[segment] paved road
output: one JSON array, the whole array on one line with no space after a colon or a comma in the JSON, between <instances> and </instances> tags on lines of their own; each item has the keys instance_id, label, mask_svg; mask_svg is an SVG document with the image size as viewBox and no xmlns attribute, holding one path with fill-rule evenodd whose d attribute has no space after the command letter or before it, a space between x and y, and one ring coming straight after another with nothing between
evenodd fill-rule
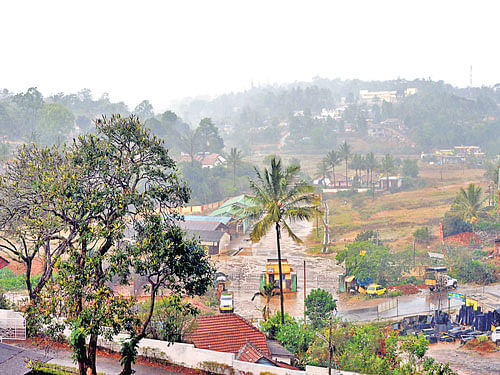
<instances>
[{"instance_id":1,"label":"paved road","mask_svg":"<svg viewBox=\"0 0 500 375\"><path fill-rule=\"evenodd\" d=\"M455 343L441 343L430 345L426 356L431 357L440 362L449 363L451 368L460 375L489 375L500 374L500 352L491 353L480 355L476 353L460 348L460 344L457 342Z\"/></svg>"},{"instance_id":2,"label":"paved road","mask_svg":"<svg viewBox=\"0 0 500 375\"><path fill-rule=\"evenodd\" d=\"M233 248L241 246L250 248L236 256L228 257L221 257L215 262L218 270L227 273L231 282L229 290L234 292L235 302L235 312L248 319L260 319L262 315L260 310L265 303L264 298L258 297L252 302L251 297L260 289L260 275L265 269L265 265L268 258L276 258L276 231L270 231L260 242L253 244L247 241L241 240L241 243L232 244ZM282 258L286 258L296 272L298 292L285 294L285 310L294 317L303 317L303 306L304 290L303 286L304 260L306 261L306 285L307 293L316 288L322 288L336 296L338 283L338 275L342 272L342 268L336 264L335 259L318 256L307 255L305 245L295 243L284 231L281 242ZM303 221L290 224L294 232L304 241L313 229L313 223ZM279 310L279 297L275 297L271 302L271 309L273 313Z\"/></svg>"},{"instance_id":3,"label":"paved road","mask_svg":"<svg viewBox=\"0 0 500 375\"><path fill-rule=\"evenodd\" d=\"M48 363L71 367L77 367L73 361L71 351L67 349L56 349L44 346L34 346L22 341L15 342L13 341L9 341L9 345L14 345L21 348L28 349L33 352L53 358ZM109 375L119 374L122 368L118 359L110 357L98 356L97 359L97 371ZM139 364L135 364L133 367L136 375L169 375L178 374L178 372L169 371L161 368Z\"/></svg>"},{"instance_id":4,"label":"paved road","mask_svg":"<svg viewBox=\"0 0 500 375\"><path fill-rule=\"evenodd\" d=\"M431 293L427 290L415 295L397 297L399 307L377 314L377 306L372 307L340 311L338 315L354 321L366 321L375 320L379 318L393 318L399 316L428 313L438 308L446 311L448 308L448 303L447 292L437 293ZM467 286L459 286L454 292L460 293L472 298L490 303L491 305L500 307L500 287L498 284L483 287ZM452 299L450 302L450 309L457 309L464 303L459 300ZM380 299L380 303L388 300L386 299Z\"/></svg>"}]
</instances>

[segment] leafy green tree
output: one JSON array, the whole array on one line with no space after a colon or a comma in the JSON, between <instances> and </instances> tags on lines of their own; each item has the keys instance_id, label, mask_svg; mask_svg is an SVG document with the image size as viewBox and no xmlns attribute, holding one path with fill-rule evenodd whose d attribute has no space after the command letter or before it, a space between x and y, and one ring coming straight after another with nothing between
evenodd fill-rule
<instances>
[{"instance_id":1,"label":"leafy green tree","mask_svg":"<svg viewBox=\"0 0 500 375\"><path fill-rule=\"evenodd\" d=\"M54 103L47 103L40 109L40 119L37 128L38 133L41 135L41 141L46 144L54 143L58 139L65 139L70 131L74 128L75 119L71 111L70 111L60 104Z\"/></svg>"},{"instance_id":2,"label":"leafy green tree","mask_svg":"<svg viewBox=\"0 0 500 375\"><path fill-rule=\"evenodd\" d=\"M44 103L42 94L38 91L36 87L31 87L24 93L15 94L12 98L12 102L16 105L17 111L16 116L19 122L19 125L23 135L30 135L35 129L39 120L39 112L42 108Z\"/></svg>"},{"instance_id":3,"label":"leafy green tree","mask_svg":"<svg viewBox=\"0 0 500 375\"><path fill-rule=\"evenodd\" d=\"M483 204L486 198L482 196L482 188L471 183L468 185L467 190L461 187L453 204L451 210L452 212L466 222L472 225L472 230L474 233L474 225L483 214L484 216L485 210Z\"/></svg>"},{"instance_id":4,"label":"leafy green tree","mask_svg":"<svg viewBox=\"0 0 500 375\"><path fill-rule=\"evenodd\" d=\"M52 277L53 268L60 256L71 244L76 235L76 231L71 229L64 232L65 223L52 212L54 196L51 192L57 188L57 182L62 180L69 169L68 158L62 151L55 147L40 149L33 145L25 145L18 149L14 159L9 163L5 172L0 179L0 223L2 244L0 246L15 261L23 264L25 268L25 281L31 303L36 304L40 292L45 285ZM38 259L42 261L42 274L34 286L32 272L34 261Z\"/></svg>"},{"instance_id":5,"label":"leafy green tree","mask_svg":"<svg viewBox=\"0 0 500 375\"><path fill-rule=\"evenodd\" d=\"M195 317L199 314L199 310L188 302L184 301L179 294L174 294L167 297L159 298L155 305L152 320L147 330L147 337L170 342L183 342L186 336L191 332L195 325ZM142 307L143 315L148 314L150 309L150 303L145 303ZM142 315L140 319L145 320Z\"/></svg>"},{"instance_id":6,"label":"leafy green tree","mask_svg":"<svg viewBox=\"0 0 500 375\"><path fill-rule=\"evenodd\" d=\"M348 173L347 175L348 167L348 162L352 155L352 147L346 142L348 141L344 141L344 143L339 147L339 151L338 151L340 156L345 162L345 174L346 184L348 180Z\"/></svg>"},{"instance_id":7,"label":"leafy green tree","mask_svg":"<svg viewBox=\"0 0 500 375\"><path fill-rule=\"evenodd\" d=\"M276 233L278 262L279 266L279 276L280 300L282 319L284 319L283 273L282 273L280 241L282 228L284 228L290 237L297 242L301 242L300 238L292 231L287 222L297 220L311 220L318 211L319 203L313 187L308 183L297 179L301 167L292 165L283 170L281 160L272 159L270 169L266 169L262 172L255 168L257 178L250 181L250 188L253 194L250 198L252 205L241 209L242 215L254 221L250 237L252 241L257 242L274 226Z\"/></svg>"},{"instance_id":8,"label":"leafy green tree","mask_svg":"<svg viewBox=\"0 0 500 375\"><path fill-rule=\"evenodd\" d=\"M232 167L233 175L233 186L236 187L236 172L237 168L241 165L242 161L242 158L241 151L236 148L231 148L230 152L227 156L227 164L231 166Z\"/></svg>"},{"instance_id":9,"label":"leafy green tree","mask_svg":"<svg viewBox=\"0 0 500 375\"><path fill-rule=\"evenodd\" d=\"M416 178L417 176L418 178L418 161L413 159L411 159L407 158L403 160L402 168L402 172L403 176Z\"/></svg>"},{"instance_id":10,"label":"leafy green tree","mask_svg":"<svg viewBox=\"0 0 500 375\"><path fill-rule=\"evenodd\" d=\"M134 114L138 116L142 121L145 121L150 118L154 116L154 111L153 107L149 101L148 100L144 100L136 106L134 110Z\"/></svg>"},{"instance_id":11,"label":"leafy green tree","mask_svg":"<svg viewBox=\"0 0 500 375\"><path fill-rule=\"evenodd\" d=\"M442 221L443 227L443 233L444 237L446 237L465 232L472 232L472 226L470 223L466 222L460 217L455 213L449 210L445 215Z\"/></svg>"},{"instance_id":12,"label":"leafy green tree","mask_svg":"<svg viewBox=\"0 0 500 375\"><path fill-rule=\"evenodd\" d=\"M9 108L7 104L0 102L0 135L8 137L17 137L19 129L16 130L16 126L14 125L14 121L9 113Z\"/></svg>"},{"instance_id":13,"label":"leafy green tree","mask_svg":"<svg viewBox=\"0 0 500 375\"><path fill-rule=\"evenodd\" d=\"M96 374L95 362L98 336L103 335L107 337L134 326L138 320L132 308L135 301L115 295L110 286L112 279L124 273L124 267L117 266L116 253L121 248L120 244L127 222L148 219L152 212L168 213L188 201L189 189L179 178L175 164L160 140L149 133L135 116L124 118L114 116L109 119L105 118L96 122L96 133L80 137L67 151L68 167L48 192L54 195L49 207L64 224L68 232L74 231L76 236L58 263L58 273L40 296L43 302L35 307L51 322L62 314L67 317L63 324L72 330L70 341L81 374L86 374L89 368L92 374ZM186 267L186 272L191 273L196 266L185 261L176 267ZM173 258L165 261L178 263Z\"/></svg>"},{"instance_id":14,"label":"leafy green tree","mask_svg":"<svg viewBox=\"0 0 500 375\"><path fill-rule=\"evenodd\" d=\"M361 282L377 282L383 284L387 284L388 282L397 280L401 273L403 265L399 263L394 264L394 255L390 253L388 247L380 245L368 241L356 242L346 245L345 249L337 253L336 259L338 264L345 262L346 275L354 275Z\"/></svg>"},{"instance_id":15,"label":"leafy green tree","mask_svg":"<svg viewBox=\"0 0 500 375\"><path fill-rule=\"evenodd\" d=\"M254 294L253 298L252 296L252 301L254 300L256 296L260 296L265 298L266 302L264 307L263 308L262 313L263 311L263 318L265 322L269 318L271 313L270 308L270 302L273 297L276 296L280 295L280 292L276 291L276 287L275 284L271 283L267 283L262 290Z\"/></svg>"},{"instance_id":16,"label":"leafy green tree","mask_svg":"<svg viewBox=\"0 0 500 375\"><path fill-rule=\"evenodd\" d=\"M312 329L317 329L325 326L326 322L330 315L336 308L336 301L331 294L325 290L317 288L319 289L313 289L307 297L305 301L306 309L306 313L310 320L312 324Z\"/></svg>"},{"instance_id":17,"label":"leafy green tree","mask_svg":"<svg viewBox=\"0 0 500 375\"><path fill-rule=\"evenodd\" d=\"M332 177L333 185L336 186L335 166L340 164L341 160L340 154L336 151L332 150L327 153L327 154L324 160L332 171Z\"/></svg>"},{"instance_id":18,"label":"leafy green tree","mask_svg":"<svg viewBox=\"0 0 500 375\"><path fill-rule=\"evenodd\" d=\"M123 368L121 375L132 375L132 365L136 359L137 347L139 343L147 334L150 323L154 313L156 298L160 291L167 290L171 293L191 296L204 294L212 283L214 272L206 252L203 247L193 241L184 239L182 230L163 220L161 216L156 214L149 214L143 222L135 222L135 229L137 233L134 243L126 247L123 251L119 251L112 257L114 265L120 269L120 276L123 282L128 282L131 277L130 269L136 274L146 278L148 282L144 287L145 292L150 293L149 308L138 329L134 325L128 328L130 338L122 343L121 356L121 361ZM175 333L171 338L176 338Z\"/></svg>"},{"instance_id":19,"label":"leafy green tree","mask_svg":"<svg viewBox=\"0 0 500 375\"><path fill-rule=\"evenodd\" d=\"M221 153L224 147L224 143L222 138L219 134L218 129L210 118L203 118L200 122L195 132L200 151L205 152Z\"/></svg>"},{"instance_id":20,"label":"leafy green tree","mask_svg":"<svg viewBox=\"0 0 500 375\"><path fill-rule=\"evenodd\" d=\"M296 320L292 320L292 322L280 325L276 337L278 341L284 345L284 347L297 356L298 360L298 367L304 368L307 362L307 351L315 336L312 330L302 322L297 322Z\"/></svg>"},{"instance_id":21,"label":"leafy green tree","mask_svg":"<svg viewBox=\"0 0 500 375\"><path fill-rule=\"evenodd\" d=\"M422 334L418 337L408 335L404 339L401 344L401 350L408 355L408 363L412 369L416 374L420 369L422 360L428 348L429 344L426 338Z\"/></svg>"},{"instance_id":22,"label":"leafy green tree","mask_svg":"<svg viewBox=\"0 0 500 375\"><path fill-rule=\"evenodd\" d=\"M281 325L285 324L286 325L295 323L295 319L291 317L287 312L282 319L281 311L277 311L274 315L272 315L266 320L261 322L260 325L261 330L265 333L268 338L272 339L276 339Z\"/></svg>"},{"instance_id":23,"label":"leafy green tree","mask_svg":"<svg viewBox=\"0 0 500 375\"><path fill-rule=\"evenodd\" d=\"M418 229L413 232L413 236L416 242L421 243L427 243L429 242L431 238L431 234L428 227L423 227Z\"/></svg>"}]
</instances>

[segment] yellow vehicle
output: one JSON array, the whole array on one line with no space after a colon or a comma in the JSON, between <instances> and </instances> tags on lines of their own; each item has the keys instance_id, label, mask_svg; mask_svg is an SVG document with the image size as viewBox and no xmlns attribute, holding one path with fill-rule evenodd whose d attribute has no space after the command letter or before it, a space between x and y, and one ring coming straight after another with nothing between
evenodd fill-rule
<instances>
[{"instance_id":1,"label":"yellow vehicle","mask_svg":"<svg viewBox=\"0 0 500 375\"><path fill-rule=\"evenodd\" d=\"M223 292L220 297L220 304L219 311L222 313L230 313L234 312L233 298L233 294L230 292Z\"/></svg>"},{"instance_id":2,"label":"yellow vehicle","mask_svg":"<svg viewBox=\"0 0 500 375\"><path fill-rule=\"evenodd\" d=\"M381 295L385 293L387 289L378 284L370 284L366 289L366 294L373 295Z\"/></svg>"}]
</instances>

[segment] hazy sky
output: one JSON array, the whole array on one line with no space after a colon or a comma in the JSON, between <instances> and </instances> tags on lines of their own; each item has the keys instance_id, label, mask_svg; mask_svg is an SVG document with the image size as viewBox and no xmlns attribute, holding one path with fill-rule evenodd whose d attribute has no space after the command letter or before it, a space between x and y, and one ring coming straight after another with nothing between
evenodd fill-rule
<instances>
[{"instance_id":1,"label":"hazy sky","mask_svg":"<svg viewBox=\"0 0 500 375\"><path fill-rule=\"evenodd\" d=\"M252 80L256 84L292 82L298 80L311 80L313 76L368 79L417 78L428 77L467 87L469 80L469 66L473 66L473 85L490 85L500 82L500 1L410 1L356 0L330 1L236 1L207 0L195 1L135 1L85 0L43 1L1 0L0 5L0 86L17 92L35 85L46 95L58 92L75 92L82 88L89 88L97 95L109 91L112 100L123 100L132 108L143 99L149 99L157 111L165 109L172 100L188 96L215 94L249 88Z\"/></svg>"}]
</instances>

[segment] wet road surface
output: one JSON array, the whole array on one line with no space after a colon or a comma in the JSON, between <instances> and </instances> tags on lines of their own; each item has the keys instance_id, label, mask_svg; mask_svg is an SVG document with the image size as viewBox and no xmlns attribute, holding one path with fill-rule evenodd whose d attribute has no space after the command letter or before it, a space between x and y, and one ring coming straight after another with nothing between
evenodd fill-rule
<instances>
[{"instance_id":1,"label":"wet road surface","mask_svg":"<svg viewBox=\"0 0 500 375\"><path fill-rule=\"evenodd\" d=\"M257 296L253 302L251 300L254 294L259 291L261 274L264 270L268 258L277 258L276 243L276 232L272 230L259 242L253 244L242 239L232 247L241 247L249 248L235 256L224 256L217 259L216 264L218 270L228 274L230 282L228 289L234 293L235 307L235 312L248 319L254 320L262 318L262 308L265 304L265 298ZM294 317L303 317L304 301L304 259L306 262L306 289L308 294L312 289L321 288L327 290L336 298L338 283L338 277L343 271L333 258L307 255L305 245L296 243L283 231L281 242L282 259L287 259L293 269L297 274L297 292L285 294L285 311ZM295 234L304 241L314 228L311 222L293 222L291 226ZM273 314L279 310L279 297L275 296L271 302L271 310Z\"/></svg>"}]
</instances>

